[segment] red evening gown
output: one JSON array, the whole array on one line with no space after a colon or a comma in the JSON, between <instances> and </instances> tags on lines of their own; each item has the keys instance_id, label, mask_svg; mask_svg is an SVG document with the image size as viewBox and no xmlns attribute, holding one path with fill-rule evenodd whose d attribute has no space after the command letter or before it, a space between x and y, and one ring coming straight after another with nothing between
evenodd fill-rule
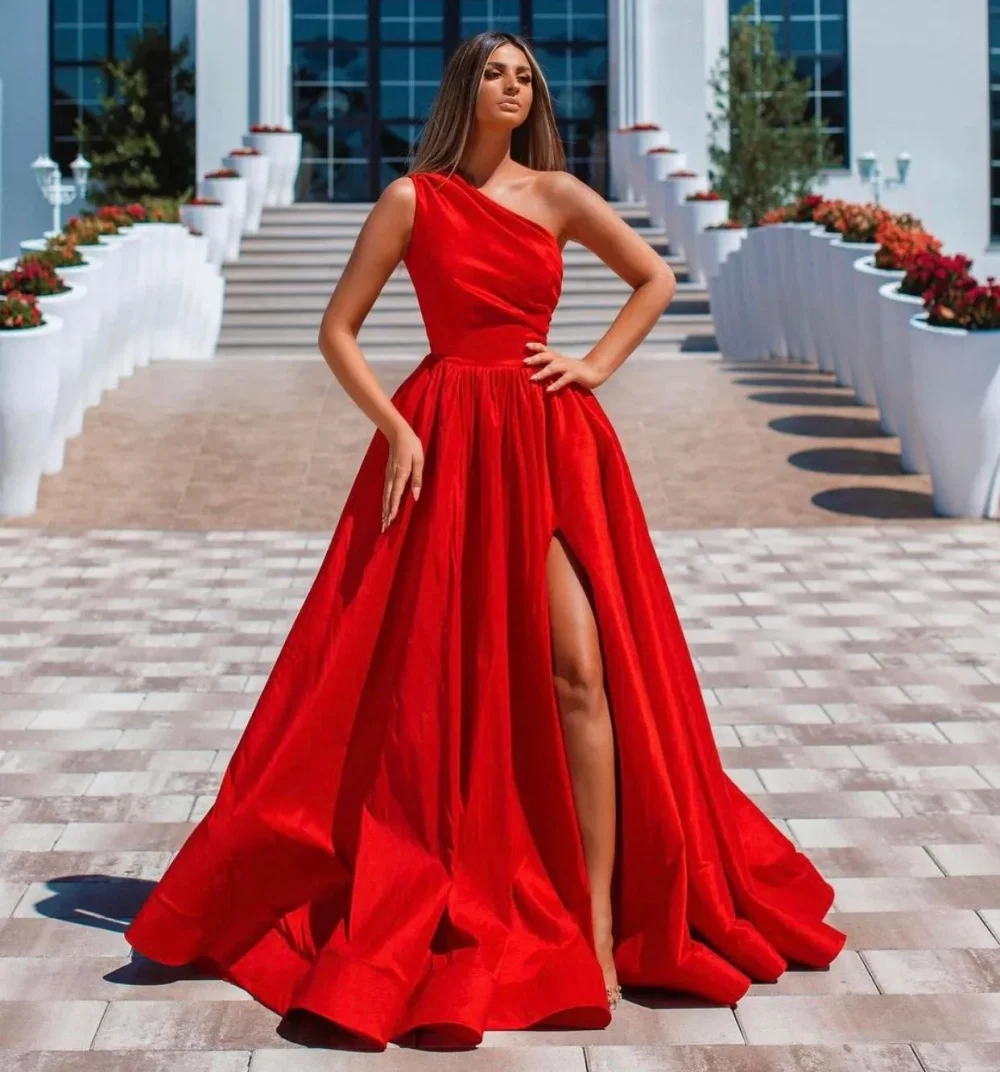
<instances>
[{"instance_id":1,"label":"red evening gown","mask_svg":"<svg viewBox=\"0 0 1000 1072\"><path fill-rule=\"evenodd\" d=\"M559 529L587 573L600 635L617 755L618 823L613 898L616 967L623 985L661 988L731 1005L756 981L774 981L790 963L824 969L841 949L845 936L822 921L833 900L832 888L723 771L688 650L621 446L595 394L576 383L550 394L522 362L528 340L544 340L561 290L562 256L553 234L455 176L415 175L417 210L406 260L433 348L392 397L425 446L425 476L418 502L406 491L398 518L380 534L381 503L388 442L374 434L326 553L225 774L215 804L191 834L125 934L134 949L163 964L196 964L234 983L277 1012L307 1009L379 1045L427 1026L474 1045L486 1030L545 1024L600 1029L611 1018L593 943L588 884L552 676L545 555Z\"/></svg>"}]
</instances>

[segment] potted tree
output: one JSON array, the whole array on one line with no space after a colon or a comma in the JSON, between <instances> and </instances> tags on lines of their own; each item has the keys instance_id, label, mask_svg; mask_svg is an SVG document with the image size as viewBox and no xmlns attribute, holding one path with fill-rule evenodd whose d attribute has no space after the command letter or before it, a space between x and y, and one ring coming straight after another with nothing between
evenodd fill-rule
<instances>
[{"instance_id":1,"label":"potted tree","mask_svg":"<svg viewBox=\"0 0 1000 1072\"><path fill-rule=\"evenodd\" d=\"M13 292L0 295L0 515L8 517L28 516L36 510L43 463L49 445L59 388L59 359L57 342L63 325L57 316L44 317L35 297Z\"/></svg>"},{"instance_id":2,"label":"potted tree","mask_svg":"<svg viewBox=\"0 0 1000 1072\"><path fill-rule=\"evenodd\" d=\"M256 149L270 160L268 187L265 203L267 207L290 206L295 201L295 186L301 163L302 147L302 135L279 125L257 124L242 139L244 147Z\"/></svg>"},{"instance_id":3,"label":"potted tree","mask_svg":"<svg viewBox=\"0 0 1000 1072\"><path fill-rule=\"evenodd\" d=\"M936 512L951 517L997 518L1000 514L1000 283L991 277L984 285L969 277L957 280L944 291L930 292L925 298L926 312L911 319L911 351L915 416L925 445Z\"/></svg>"}]
</instances>

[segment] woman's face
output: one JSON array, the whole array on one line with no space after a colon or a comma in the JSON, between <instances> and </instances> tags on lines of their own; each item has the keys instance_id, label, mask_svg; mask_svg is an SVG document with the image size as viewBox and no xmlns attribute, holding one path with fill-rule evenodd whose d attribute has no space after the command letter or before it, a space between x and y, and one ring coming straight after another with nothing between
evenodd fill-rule
<instances>
[{"instance_id":1,"label":"woman's face","mask_svg":"<svg viewBox=\"0 0 1000 1072\"><path fill-rule=\"evenodd\" d=\"M476 111L476 120L480 125L495 128L512 129L521 125L527 118L533 99L532 72L525 54L512 44L505 43L493 51L486 65L480 85Z\"/></svg>"}]
</instances>

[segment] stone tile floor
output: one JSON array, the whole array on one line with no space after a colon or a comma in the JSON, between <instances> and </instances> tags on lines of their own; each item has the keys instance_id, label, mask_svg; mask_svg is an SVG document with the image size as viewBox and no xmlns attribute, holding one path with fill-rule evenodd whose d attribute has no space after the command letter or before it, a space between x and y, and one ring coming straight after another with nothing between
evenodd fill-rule
<instances>
[{"instance_id":1,"label":"stone tile floor","mask_svg":"<svg viewBox=\"0 0 1000 1072\"><path fill-rule=\"evenodd\" d=\"M735 1010L634 992L606 1031L495 1033L474 1053L443 1054L396 1048L379 1055L298 1047L274 1015L224 983L129 962L123 926L209 802L329 539L328 533L0 530L0 1070L290 1070L367 1068L691 1072L988 1072L1000 1064L1000 543L992 526L941 524L653 532L693 650L724 761L734 777L811 856L836 885L835 923L850 934L849 947L828 973L789 972L777 985L758 985Z\"/></svg>"},{"instance_id":2,"label":"stone tile floor","mask_svg":"<svg viewBox=\"0 0 1000 1072\"><path fill-rule=\"evenodd\" d=\"M229 985L130 961L123 927L210 801L319 562L371 431L322 366L307 362L170 363L142 370L90 414L62 475L46 480L38 515L0 528L0 1072L202 1072L476 1068L497 1072L994 1072L1000 1065L1000 541L996 526L934 520L925 478L899 475L894 441L880 435L874 417L813 370L779 365L730 367L710 358L681 358L626 366L600 394L624 444L696 660L724 761L734 777L814 859L838 890L833 921L849 933L849 946L828 973L789 972L776 986L757 986L735 1010L634 991L605 1032L491 1033L476 1052L448 1054L396 1048L379 1055L305 1046L272 1014ZM376 372L391 391L411 366L380 363Z\"/></svg>"},{"instance_id":3,"label":"stone tile floor","mask_svg":"<svg viewBox=\"0 0 1000 1072\"><path fill-rule=\"evenodd\" d=\"M22 525L54 528L119 528L332 530L374 429L317 356L316 360L181 362L158 363L137 372L86 414L84 434L68 444L65 470L43 481L39 512ZM674 360L643 360L637 353L596 394L611 418L627 455L652 529L675 529L821 524L933 518L927 478L899 474L897 441L880 433L876 411L855 405L849 392L834 386L831 377L799 364L723 365L716 356L678 354ZM380 360L375 373L390 394L416 364Z\"/></svg>"}]
</instances>

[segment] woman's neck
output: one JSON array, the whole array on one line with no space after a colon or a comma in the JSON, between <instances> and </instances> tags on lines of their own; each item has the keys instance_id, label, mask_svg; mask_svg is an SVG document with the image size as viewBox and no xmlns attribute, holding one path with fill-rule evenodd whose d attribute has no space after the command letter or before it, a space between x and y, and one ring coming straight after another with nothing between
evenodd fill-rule
<instances>
[{"instance_id":1,"label":"woman's neck","mask_svg":"<svg viewBox=\"0 0 1000 1072\"><path fill-rule=\"evenodd\" d=\"M511 133L505 130L496 132L482 131L474 131L459 164L458 170L476 186L485 185L491 177L511 163Z\"/></svg>"}]
</instances>

